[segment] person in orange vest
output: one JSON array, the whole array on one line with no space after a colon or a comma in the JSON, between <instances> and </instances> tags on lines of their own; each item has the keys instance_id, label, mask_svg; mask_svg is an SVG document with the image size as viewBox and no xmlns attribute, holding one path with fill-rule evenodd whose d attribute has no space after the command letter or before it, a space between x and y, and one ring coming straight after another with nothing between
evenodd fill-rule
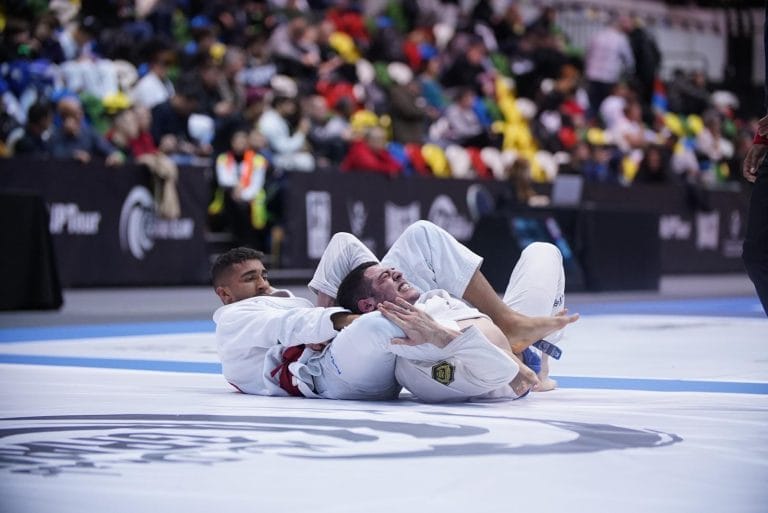
<instances>
[{"instance_id":1,"label":"person in orange vest","mask_svg":"<svg viewBox=\"0 0 768 513\"><path fill-rule=\"evenodd\" d=\"M223 198L223 212L238 243L249 246L264 247L265 229L267 225L267 218L265 185L269 163L266 158L250 145L247 130L238 128L231 134L229 150L217 156L215 167L217 182Z\"/></svg>"}]
</instances>

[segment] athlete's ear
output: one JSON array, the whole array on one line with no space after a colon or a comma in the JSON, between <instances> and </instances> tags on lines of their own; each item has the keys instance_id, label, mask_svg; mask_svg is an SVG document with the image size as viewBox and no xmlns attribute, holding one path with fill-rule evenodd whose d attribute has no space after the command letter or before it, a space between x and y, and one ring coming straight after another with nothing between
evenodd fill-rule
<instances>
[{"instance_id":1,"label":"athlete's ear","mask_svg":"<svg viewBox=\"0 0 768 513\"><path fill-rule=\"evenodd\" d=\"M358 300L357 305L359 311L363 313L367 313L375 310L376 304L374 298L370 297Z\"/></svg>"},{"instance_id":2,"label":"athlete's ear","mask_svg":"<svg viewBox=\"0 0 768 513\"><path fill-rule=\"evenodd\" d=\"M218 286L220 287L216 287L215 292L225 306L233 302L234 302L234 298L230 294L227 288L222 286Z\"/></svg>"}]
</instances>

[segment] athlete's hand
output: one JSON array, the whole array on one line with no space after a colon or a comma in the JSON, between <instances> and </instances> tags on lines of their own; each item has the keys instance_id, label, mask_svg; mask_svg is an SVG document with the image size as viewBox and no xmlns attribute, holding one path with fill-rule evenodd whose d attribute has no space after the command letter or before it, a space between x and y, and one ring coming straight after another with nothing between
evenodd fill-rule
<instances>
[{"instance_id":1,"label":"athlete's hand","mask_svg":"<svg viewBox=\"0 0 768 513\"><path fill-rule=\"evenodd\" d=\"M392 338L392 344L414 346L429 343L443 348L460 335L460 332L446 328L437 323L429 314L415 307L401 298L397 298L395 303L387 302L379 304L378 308L384 317L391 321L403 330L406 336L405 338Z\"/></svg>"},{"instance_id":2,"label":"athlete's hand","mask_svg":"<svg viewBox=\"0 0 768 513\"><path fill-rule=\"evenodd\" d=\"M323 342L325 343L306 344L306 347L318 352L322 352L325 347L328 343L329 342Z\"/></svg>"},{"instance_id":3,"label":"athlete's hand","mask_svg":"<svg viewBox=\"0 0 768 513\"><path fill-rule=\"evenodd\" d=\"M753 183L756 179L758 170L768 151L768 145L758 144L756 143L752 145L744 159L743 168L743 175L746 180Z\"/></svg>"},{"instance_id":4,"label":"athlete's hand","mask_svg":"<svg viewBox=\"0 0 768 513\"><path fill-rule=\"evenodd\" d=\"M350 312L338 312L331 315L331 319L333 326L336 331L340 331L348 326L356 319L361 315L357 314L354 314Z\"/></svg>"}]
</instances>

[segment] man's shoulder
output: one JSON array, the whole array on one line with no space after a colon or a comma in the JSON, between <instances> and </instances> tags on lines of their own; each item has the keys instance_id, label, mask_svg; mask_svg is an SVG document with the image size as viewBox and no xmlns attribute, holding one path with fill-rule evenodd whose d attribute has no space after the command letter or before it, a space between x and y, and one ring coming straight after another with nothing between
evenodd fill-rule
<instances>
[{"instance_id":1,"label":"man's shoulder","mask_svg":"<svg viewBox=\"0 0 768 513\"><path fill-rule=\"evenodd\" d=\"M214 321L219 322L233 315L238 315L242 313L278 310L289 310L295 308L310 308L314 306L307 299L294 296L288 291L276 291L279 292L285 292L289 295L270 295L258 296L241 300L230 304L219 307L214 314Z\"/></svg>"}]
</instances>

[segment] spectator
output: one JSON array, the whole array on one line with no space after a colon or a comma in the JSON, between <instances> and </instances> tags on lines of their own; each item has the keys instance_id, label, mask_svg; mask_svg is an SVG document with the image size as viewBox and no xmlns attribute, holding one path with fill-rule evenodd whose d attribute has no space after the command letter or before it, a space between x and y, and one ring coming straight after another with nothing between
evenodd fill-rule
<instances>
[{"instance_id":1,"label":"spectator","mask_svg":"<svg viewBox=\"0 0 768 513\"><path fill-rule=\"evenodd\" d=\"M722 124L719 115L715 112L710 112L704 115L704 126L701 131L697 134L695 144L696 151L702 160L712 165L716 165L729 159L733 156L734 150L734 145L722 136Z\"/></svg>"},{"instance_id":2,"label":"spectator","mask_svg":"<svg viewBox=\"0 0 768 513\"><path fill-rule=\"evenodd\" d=\"M390 113L392 120L392 132L394 140L401 143L413 143L420 144L424 142L427 125L430 117L436 117L437 112L428 108L426 100L420 96L421 87L418 81L411 77L403 84L395 84L390 91Z\"/></svg>"},{"instance_id":3,"label":"spectator","mask_svg":"<svg viewBox=\"0 0 768 513\"><path fill-rule=\"evenodd\" d=\"M452 142L463 146L478 147L492 146L496 144L489 133L483 125L475 109L475 104L476 96L473 90L469 88L462 88L457 95L456 101L449 106L445 113L445 118L448 123L448 133L447 138Z\"/></svg>"},{"instance_id":4,"label":"spectator","mask_svg":"<svg viewBox=\"0 0 768 513\"><path fill-rule=\"evenodd\" d=\"M586 180L592 182L617 184L619 181L619 154L614 147L606 144L600 144L593 147L590 157L586 159L582 162L582 173Z\"/></svg>"},{"instance_id":5,"label":"spectator","mask_svg":"<svg viewBox=\"0 0 768 513\"><path fill-rule=\"evenodd\" d=\"M706 85L706 77L704 73L700 71L693 72L689 77L681 70L675 70L672 80L667 89L668 106L670 111L681 114L700 114L709 108L710 104L710 95Z\"/></svg>"},{"instance_id":6,"label":"spectator","mask_svg":"<svg viewBox=\"0 0 768 513\"><path fill-rule=\"evenodd\" d=\"M427 61L424 70L419 77L421 88L421 94L426 101L428 106L432 108L436 112L442 113L446 108L448 103L443 87L439 80L441 72L441 65L439 57L433 57Z\"/></svg>"},{"instance_id":7,"label":"spectator","mask_svg":"<svg viewBox=\"0 0 768 513\"><path fill-rule=\"evenodd\" d=\"M268 163L266 159L249 146L249 134L244 128L238 128L232 133L229 150L217 156L215 166L217 182L224 193L224 213L239 245L264 247L263 234L257 233L266 227L266 204L264 187L266 182Z\"/></svg>"},{"instance_id":8,"label":"spectator","mask_svg":"<svg viewBox=\"0 0 768 513\"><path fill-rule=\"evenodd\" d=\"M159 40L151 43L148 50L150 54L149 61L149 70L134 86L130 94L131 99L134 104L152 109L157 105L166 102L174 93L174 87L168 77L168 72L174 61L174 52Z\"/></svg>"},{"instance_id":9,"label":"spectator","mask_svg":"<svg viewBox=\"0 0 768 513\"><path fill-rule=\"evenodd\" d=\"M317 95L310 98L307 103L307 111L311 125L307 136L317 160L318 167L327 167L331 165L339 165L347 152L350 135L350 129L349 122L339 115L330 113L323 97ZM342 106L349 103L341 100Z\"/></svg>"},{"instance_id":10,"label":"spectator","mask_svg":"<svg viewBox=\"0 0 768 513\"><path fill-rule=\"evenodd\" d=\"M50 156L50 146L49 141L51 134L51 128L53 121L53 112L50 104L46 101L42 101L32 105L29 110L27 116L27 122L21 136L12 147L12 153L15 155L29 155L41 158L46 158Z\"/></svg>"},{"instance_id":11,"label":"spectator","mask_svg":"<svg viewBox=\"0 0 768 513\"><path fill-rule=\"evenodd\" d=\"M167 101L157 105L151 110L152 124L152 137L162 152L171 156L189 155L209 155L211 150L209 145L201 144L194 141L188 129L190 116L199 110L200 104L198 98L201 98L200 88L191 77L183 77L177 85L175 94Z\"/></svg>"},{"instance_id":12,"label":"spectator","mask_svg":"<svg viewBox=\"0 0 768 513\"><path fill-rule=\"evenodd\" d=\"M221 73L219 80L219 90L227 108L220 105L218 110L214 111L217 116L224 117L230 116L235 112L241 111L245 104L245 88L240 80L240 76L246 65L246 57L244 52L237 48L233 47L227 49L223 58Z\"/></svg>"},{"instance_id":13,"label":"spectator","mask_svg":"<svg viewBox=\"0 0 768 513\"><path fill-rule=\"evenodd\" d=\"M646 144L646 139L645 128L642 121L642 108L638 102L632 101L627 104L623 111L621 116L616 119L609 133L621 152L626 155L635 150L642 150Z\"/></svg>"},{"instance_id":14,"label":"spectator","mask_svg":"<svg viewBox=\"0 0 768 513\"><path fill-rule=\"evenodd\" d=\"M100 157L105 159L105 163L109 166L120 164L125 158L115 147L94 131L92 127L85 122L81 103L75 97L67 96L58 101L57 110L62 124L55 130L51 139L51 153L54 158L74 159L84 163L91 162L94 157Z\"/></svg>"},{"instance_id":15,"label":"spectator","mask_svg":"<svg viewBox=\"0 0 768 513\"><path fill-rule=\"evenodd\" d=\"M169 157L158 150L151 137L149 128L151 117L149 110L143 107L123 109L115 118L112 127L107 135L108 140L123 152L129 160L147 166L152 176L156 212L159 216L169 219L177 219L180 215L180 206L176 184L178 179L178 169L176 165Z\"/></svg>"},{"instance_id":16,"label":"spectator","mask_svg":"<svg viewBox=\"0 0 768 513\"><path fill-rule=\"evenodd\" d=\"M47 13L42 16L35 25L33 34L34 38L30 43L33 51L33 55L39 59L43 59L48 60L56 64L62 63L65 58L64 52L59 42L56 38L56 33L59 28L59 23L54 15Z\"/></svg>"},{"instance_id":17,"label":"spectator","mask_svg":"<svg viewBox=\"0 0 768 513\"><path fill-rule=\"evenodd\" d=\"M657 44L654 38L644 26L643 22L639 18L633 21L633 26L628 35L629 42L632 49L636 71L635 76L638 90L643 107L650 107L654 90L654 85L661 63L661 54Z\"/></svg>"},{"instance_id":18,"label":"spectator","mask_svg":"<svg viewBox=\"0 0 768 513\"><path fill-rule=\"evenodd\" d=\"M646 151L633 181L633 183L653 184L665 184L669 183L669 177L668 172L669 164L669 160L665 147L658 145L652 145Z\"/></svg>"},{"instance_id":19,"label":"spectator","mask_svg":"<svg viewBox=\"0 0 768 513\"><path fill-rule=\"evenodd\" d=\"M444 73L442 79L443 84L448 88L470 88L474 90L478 93L482 93L482 85L484 76L486 72L486 65L487 51L481 40L477 39L473 39L468 45L465 51L461 51L461 47L457 49L458 55Z\"/></svg>"},{"instance_id":20,"label":"spectator","mask_svg":"<svg viewBox=\"0 0 768 513\"><path fill-rule=\"evenodd\" d=\"M313 156L305 150L306 136L311 126L309 119L301 118L298 123L296 130L292 132L289 120L299 113L295 99L281 96L277 96L273 101L272 108L266 110L261 116L257 124L259 130L265 137L273 154L273 160L276 167L283 171L293 171L310 172L314 170L315 164Z\"/></svg>"},{"instance_id":21,"label":"spectator","mask_svg":"<svg viewBox=\"0 0 768 513\"><path fill-rule=\"evenodd\" d=\"M288 22L276 28L269 39L269 48L280 73L294 77L301 81L315 79L317 67L321 64L320 51L316 43L316 30L310 26L304 17L295 17Z\"/></svg>"},{"instance_id":22,"label":"spectator","mask_svg":"<svg viewBox=\"0 0 768 513\"><path fill-rule=\"evenodd\" d=\"M632 72L635 66L633 54L627 36L632 27L630 19L625 16L620 16L616 22L594 34L588 45L585 61L586 68L585 75L589 83L589 102L594 116L602 102L610 93L615 84L619 81L623 73Z\"/></svg>"},{"instance_id":23,"label":"spectator","mask_svg":"<svg viewBox=\"0 0 768 513\"><path fill-rule=\"evenodd\" d=\"M85 16L69 30L62 32L59 38L59 42L64 52L66 60L71 61L85 58L90 59L98 57L97 48L97 42L96 38L101 31L101 27L98 19L93 16Z\"/></svg>"},{"instance_id":24,"label":"spectator","mask_svg":"<svg viewBox=\"0 0 768 513\"><path fill-rule=\"evenodd\" d=\"M353 142L348 153L341 166L341 171L358 171L379 173L389 177L395 177L399 175L401 171L401 166L388 151L386 147L387 142L385 131L379 127L373 127L368 130L362 139Z\"/></svg>"},{"instance_id":25,"label":"spectator","mask_svg":"<svg viewBox=\"0 0 768 513\"><path fill-rule=\"evenodd\" d=\"M631 90L625 82L618 82L612 89L610 95L605 98L599 106L599 111L600 117L606 129L611 130L618 121L626 117L625 112L627 104L631 97Z\"/></svg>"},{"instance_id":26,"label":"spectator","mask_svg":"<svg viewBox=\"0 0 768 513\"><path fill-rule=\"evenodd\" d=\"M277 68L270 58L266 41L263 35L258 35L249 39L246 46L246 64L242 74L242 79L246 88L268 88L271 80L277 73Z\"/></svg>"}]
</instances>

